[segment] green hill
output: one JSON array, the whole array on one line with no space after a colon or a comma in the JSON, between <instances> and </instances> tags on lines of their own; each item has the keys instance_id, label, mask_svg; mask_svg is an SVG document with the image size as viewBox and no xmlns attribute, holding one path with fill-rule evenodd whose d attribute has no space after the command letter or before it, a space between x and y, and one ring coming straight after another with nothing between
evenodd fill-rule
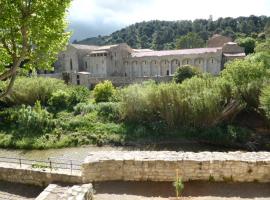
<instances>
[{"instance_id":1,"label":"green hill","mask_svg":"<svg viewBox=\"0 0 270 200\"><path fill-rule=\"evenodd\" d=\"M230 18L230 17L214 20L210 17L208 20L204 19L197 19L193 21L188 20L176 21L157 21L159 20L138 23L134 24L115 32L108 36L102 36L89 38L75 42L80 44L103 45L121 43L125 42L134 48L150 48L159 50L164 49L175 49L175 45L176 39L190 32L195 32L205 41L214 34L220 34L234 38L250 36L256 39L258 37L263 37L263 33L266 26L270 24L270 17L264 16L252 16L246 17Z\"/></svg>"}]
</instances>

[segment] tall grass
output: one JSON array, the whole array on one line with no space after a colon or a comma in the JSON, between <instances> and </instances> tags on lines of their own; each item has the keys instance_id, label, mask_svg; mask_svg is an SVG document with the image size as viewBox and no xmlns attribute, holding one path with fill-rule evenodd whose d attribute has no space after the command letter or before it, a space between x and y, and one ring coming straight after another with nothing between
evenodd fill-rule
<instances>
[{"instance_id":1,"label":"tall grass","mask_svg":"<svg viewBox=\"0 0 270 200\"><path fill-rule=\"evenodd\" d=\"M153 83L132 85L122 90L122 117L128 121L141 122L146 123L161 120L165 122L170 127L180 127L184 126L201 127L205 127L210 126L221 113L225 106L230 95L230 93L222 81L216 78L208 76L202 77L194 77L185 81L181 84L171 83L164 83L157 85Z\"/></svg>"},{"instance_id":2,"label":"tall grass","mask_svg":"<svg viewBox=\"0 0 270 200\"><path fill-rule=\"evenodd\" d=\"M47 102L54 92L61 89L66 89L67 87L62 80L54 79L53 78L35 77L28 78L26 77L20 77L16 79L16 80L11 94L4 99L2 100L5 102L11 105L23 105L21 104L30 105L34 105L36 101L40 101L43 105L47 103Z\"/></svg>"}]
</instances>

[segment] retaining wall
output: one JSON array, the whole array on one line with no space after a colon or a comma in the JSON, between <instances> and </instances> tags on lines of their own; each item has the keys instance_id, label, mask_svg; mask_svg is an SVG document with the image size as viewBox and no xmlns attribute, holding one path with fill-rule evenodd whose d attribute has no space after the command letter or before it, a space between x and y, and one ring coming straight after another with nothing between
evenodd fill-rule
<instances>
[{"instance_id":1,"label":"retaining wall","mask_svg":"<svg viewBox=\"0 0 270 200\"><path fill-rule=\"evenodd\" d=\"M29 166L24 166L23 164L20 168L20 166L16 164L7 164L1 163L0 166L0 180L4 181L36 185L41 186L45 186L50 184L51 183L68 183L73 184L82 183L81 173L79 172L71 174L69 170L55 170L50 171L50 169L34 169Z\"/></svg>"},{"instance_id":2,"label":"retaining wall","mask_svg":"<svg viewBox=\"0 0 270 200\"><path fill-rule=\"evenodd\" d=\"M251 152L247 153L237 152L222 153L216 152L185 153L171 152L145 152L140 151L136 152L93 152L86 158L82 166L82 177L84 182L116 180L133 181L174 181L176 176L176 170L184 181L193 180L227 181L250 182L254 181L263 182L270 182L270 152L259 152L255 153Z\"/></svg>"}]
</instances>

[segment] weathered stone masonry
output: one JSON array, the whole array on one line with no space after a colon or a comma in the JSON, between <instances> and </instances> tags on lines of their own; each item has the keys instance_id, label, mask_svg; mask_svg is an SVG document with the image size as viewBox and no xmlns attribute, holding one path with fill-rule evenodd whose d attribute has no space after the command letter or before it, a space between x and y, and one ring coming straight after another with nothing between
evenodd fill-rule
<instances>
[{"instance_id":1,"label":"weathered stone masonry","mask_svg":"<svg viewBox=\"0 0 270 200\"><path fill-rule=\"evenodd\" d=\"M229 181L250 182L254 181L263 182L270 182L270 152L251 152L247 153L237 152L222 153L216 152L187 153L175 152L145 152L139 151L137 152L94 152L89 155L82 166L82 176L84 182L113 180L136 181L171 181L175 180L177 170L184 181L193 180Z\"/></svg>"}]
</instances>

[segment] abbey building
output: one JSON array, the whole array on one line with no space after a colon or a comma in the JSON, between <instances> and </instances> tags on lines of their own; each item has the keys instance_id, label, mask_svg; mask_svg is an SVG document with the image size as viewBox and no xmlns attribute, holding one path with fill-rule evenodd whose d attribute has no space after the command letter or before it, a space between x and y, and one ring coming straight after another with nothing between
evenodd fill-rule
<instances>
[{"instance_id":1,"label":"abbey building","mask_svg":"<svg viewBox=\"0 0 270 200\"><path fill-rule=\"evenodd\" d=\"M188 64L195 66L203 72L207 72L217 76L223 68L225 62L232 59L245 57L244 49L233 42L229 38L219 35L215 35L209 40L206 48L171 50L156 51L149 49L133 49L126 44L120 44L105 46L96 46L73 44L68 45L67 49L59 54L59 58L55 65L55 74L64 74L69 77L71 82L75 84L85 85L90 87L90 85L106 79L112 80L113 82L121 84L136 82L137 80L158 79L162 81L162 79L167 80L174 74L177 68Z\"/></svg>"}]
</instances>

